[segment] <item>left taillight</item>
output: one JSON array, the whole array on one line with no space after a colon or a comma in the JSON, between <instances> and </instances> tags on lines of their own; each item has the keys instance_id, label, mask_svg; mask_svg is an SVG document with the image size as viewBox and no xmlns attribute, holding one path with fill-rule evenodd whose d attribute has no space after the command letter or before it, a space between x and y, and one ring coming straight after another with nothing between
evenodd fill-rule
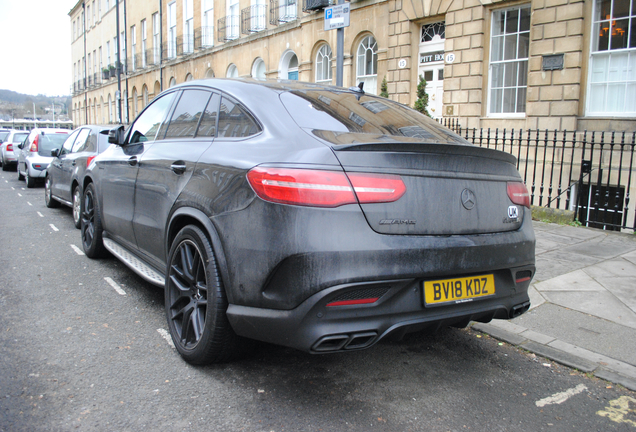
<instances>
[{"instance_id":1,"label":"left taillight","mask_svg":"<svg viewBox=\"0 0 636 432\"><path fill-rule=\"evenodd\" d=\"M41 135L35 135L33 142L31 144L29 151L32 152L38 152L38 148L39 136Z\"/></svg>"},{"instance_id":2,"label":"left taillight","mask_svg":"<svg viewBox=\"0 0 636 432\"><path fill-rule=\"evenodd\" d=\"M256 193L261 199L272 202L295 205L333 208L347 204L362 203L376 203L397 201L405 192L406 188L400 176L365 173L346 173L337 171L257 167L248 172L247 177L250 184Z\"/></svg>"},{"instance_id":3,"label":"left taillight","mask_svg":"<svg viewBox=\"0 0 636 432\"><path fill-rule=\"evenodd\" d=\"M13 145L11 144L7 144L6 150L9 151L13 151Z\"/></svg>"},{"instance_id":4,"label":"left taillight","mask_svg":"<svg viewBox=\"0 0 636 432\"><path fill-rule=\"evenodd\" d=\"M525 184L521 182L507 182L507 193L511 201L515 204L524 206L530 209L530 197L527 188Z\"/></svg>"},{"instance_id":5,"label":"left taillight","mask_svg":"<svg viewBox=\"0 0 636 432\"><path fill-rule=\"evenodd\" d=\"M95 157L96 156L91 156L87 158L86 165L87 168Z\"/></svg>"}]
</instances>

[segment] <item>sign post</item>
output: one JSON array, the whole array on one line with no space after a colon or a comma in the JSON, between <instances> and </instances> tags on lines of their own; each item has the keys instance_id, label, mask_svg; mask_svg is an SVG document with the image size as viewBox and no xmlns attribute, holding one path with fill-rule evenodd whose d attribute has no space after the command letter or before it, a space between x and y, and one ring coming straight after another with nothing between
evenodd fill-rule
<instances>
[{"instance_id":1,"label":"sign post","mask_svg":"<svg viewBox=\"0 0 636 432\"><path fill-rule=\"evenodd\" d=\"M344 3L344 0L338 0L338 5L325 8L324 29L325 31L337 29L337 42L336 65L336 86L342 87L343 83L344 36L344 27L348 27L350 24L350 5Z\"/></svg>"}]
</instances>

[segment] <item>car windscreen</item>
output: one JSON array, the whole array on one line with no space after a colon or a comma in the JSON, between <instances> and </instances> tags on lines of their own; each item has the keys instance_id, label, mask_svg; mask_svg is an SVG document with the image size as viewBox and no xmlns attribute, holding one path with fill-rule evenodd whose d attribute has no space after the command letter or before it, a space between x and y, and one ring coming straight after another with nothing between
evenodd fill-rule
<instances>
[{"instance_id":1,"label":"car windscreen","mask_svg":"<svg viewBox=\"0 0 636 432\"><path fill-rule=\"evenodd\" d=\"M60 149L69 135L65 133L46 133L40 135L38 143L38 153L42 156L51 156L51 151L56 149Z\"/></svg>"},{"instance_id":2,"label":"car windscreen","mask_svg":"<svg viewBox=\"0 0 636 432\"><path fill-rule=\"evenodd\" d=\"M412 109L384 98L347 91L339 91L324 89L317 90L297 90L283 93L280 97L290 115L299 126L314 131L328 131L336 133L350 133L389 137L393 136L410 138L414 141L432 143L449 143L469 145L469 143L442 126L434 120Z\"/></svg>"}]
</instances>

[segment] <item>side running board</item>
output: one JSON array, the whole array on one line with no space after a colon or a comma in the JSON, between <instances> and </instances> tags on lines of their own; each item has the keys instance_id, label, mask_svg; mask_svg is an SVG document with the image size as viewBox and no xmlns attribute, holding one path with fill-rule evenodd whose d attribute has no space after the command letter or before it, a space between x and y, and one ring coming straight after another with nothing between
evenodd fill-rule
<instances>
[{"instance_id":1,"label":"side running board","mask_svg":"<svg viewBox=\"0 0 636 432\"><path fill-rule=\"evenodd\" d=\"M141 277L147 281L157 286L164 287L165 281L164 276L159 273L138 258L134 255L111 239L103 238L103 243L106 249Z\"/></svg>"}]
</instances>

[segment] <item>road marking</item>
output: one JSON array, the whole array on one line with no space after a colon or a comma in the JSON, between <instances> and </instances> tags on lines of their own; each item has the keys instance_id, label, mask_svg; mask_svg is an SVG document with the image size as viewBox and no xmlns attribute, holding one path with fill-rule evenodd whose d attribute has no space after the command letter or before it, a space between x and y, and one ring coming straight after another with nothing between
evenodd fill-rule
<instances>
[{"instance_id":1,"label":"road marking","mask_svg":"<svg viewBox=\"0 0 636 432\"><path fill-rule=\"evenodd\" d=\"M78 255L82 256L86 255L84 253L80 248L73 244L70 245L70 246Z\"/></svg>"},{"instance_id":2,"label":"road marking","mask_svg":"<svg viewBox=\"0 0 636 432\"><path fill-rule=\"evenodd\" d=\"M56 232L60 230L54 225L52 224L48 225L50 226L52 230Z\"/></svg>"},{"instance_id":3,"label":"road marking","mask_svg":"<svg viewBox=\"0 0 636 432\"><path fill-rule=\"evenodd\" d=\"M122 295L126 295L126 292L113 280L109 277L105 277L104 279L118 294Z\"/></svg>"},{"instance_id":4,"label":"road marking","mask_svg":"<svg viewBox=\"0 0 636 432\"><path fill-rule=\"evenodd\" d=\"M628 396L622 396L619 398L609 402L610 406L605 408L605 410L599 410L596 414L600 416L607 417L612 421L618 423L626 423L636 427L636 422L628 418L628 416L633 416L636 412L636 399ZM630 409L630 402L635 407Z\"/></svg>"},{"instance_id":5,"label":"road marking","mask_svg":"<svg viewBox=\"0 0 636 432\"><path fill-rule=\"evenodd\" d=\"M29 202L26 203L30 206L31 206L33 205Z\"/></svg>"},{"instance_id":6,"label":"road marking","mask_svg":"<svg viewBox=\"0 0 636 432\"><path fill-rule=\"evenodd\" d=\"M173 349L176 349L173 342L171 337L167 330L160 328L161 329L157 329L158 333L164 338Z\"/></svg>"},{"instance_id":7,"label":"road marking","mask_svg":"<svg viewBox=\"0 0 636 432\"><path fill-rule=\"evenodd\" d=\"M566 392L557 393L549 397L536 401L536 407L543 407L547 405L560 404L566 401L571 397L575 395L579 394L588 389L584 384L579 384L574 388L564 391Z\"/></svg>"},{"instance_id":8,"label":"road marking","mask_svg":"<svg viewBox=\"0 0 636 432\"><path fill-rule=\"evenodd\" d=\"M37 214L41 217L43 218L44 217L43 214L38 211Z\"/></svg>"},{"instance_id":9,"label":"road marking","mask_svg":"<svg viewBox=\"0 0 636 432\"><path fill-rule=\"evenodd\" d=\"M13 190L15 190L15 188L13 187L10 188Z\"/></svg>"},{"instance_id":10,"label":"road marking","mask_svg":"<svg viewBox=\"0 0 636 432\"><path fill-rule=\"evenodd\" d=\"M22 197L22 194L18 193L16 194L20 197Z\"/></svg>"}]
</instances>

